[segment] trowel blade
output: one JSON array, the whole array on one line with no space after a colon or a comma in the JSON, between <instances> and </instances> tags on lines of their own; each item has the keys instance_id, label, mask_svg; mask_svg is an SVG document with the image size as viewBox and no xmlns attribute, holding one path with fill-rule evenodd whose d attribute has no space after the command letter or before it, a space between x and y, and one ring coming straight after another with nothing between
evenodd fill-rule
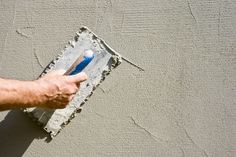
<instances>
[{"instance_id":1,"label":"trowel blade","mask_svg":"<svg viewBox=\"0 0 236 157\"><path fill-rule=\"evenodd\" d=\"M46 131L53 137L57 135L62 128L74 117L76 112L81 109L81 105L84 104L91 95L96 87L103 81L107 74L109 74L112 69L118 66L121 62L121 56L108 46L103 40L99 38L92 32L86 27L82 27L79 32L75 34L74 40L69 42L69 44L60 55L47 66L40 76L41 77L47 73L53 70L63 69L67 71L78 58L84 51L89 49L94 52L94 58L88 66L83 70L88 76L88 80L82 83L80 87L80 91L76 94L72 101L68 104L66 108L53 110L49 109L37 108L28 108L24 109L24 112L27 113L40 124L41 124Z\"/></svg>"}]
</instances>

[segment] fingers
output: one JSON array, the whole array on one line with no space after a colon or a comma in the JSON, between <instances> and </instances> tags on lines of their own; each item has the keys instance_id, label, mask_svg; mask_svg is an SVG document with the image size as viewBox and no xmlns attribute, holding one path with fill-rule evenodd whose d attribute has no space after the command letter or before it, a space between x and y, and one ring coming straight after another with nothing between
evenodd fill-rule
<instances>
[{"instance_id":1,"label":"fingers","mask_svg":"<svg viewBox=\"0 0 236 157\"><path fill-rule=\"evenodd\" d=\"M45 81L50 88L47 89L51 89L47 92L51 93L48 95L53 95L48 98L45 99L48 108L63 108L71 101L78 91L79 89L80 83L86 80L87 80L88 76L83 72L71 76L65 75L64 76L65 70L57 70L49 73L48 77L44 77Z\"/></svg>"},{"instance_id":2,"label":"fingers","mask_svg":"<svg viewBox=\"0 0 236 157\"><path fill-rule=\"evenodd\" d=\"M58 70L51 71L49 74L48 72L48 75L53 76L61 76L65 74L66 70L62 69Z\"/></svg>"},{"instance_id":3,"label":"fingers","mask_svg":"<svg viewBox=\"0 0 236 157\"><path fill-rule=\"evenodd\" d=\"M87 80L88 76L87 77L86 73L82 72L75 75L71 76L68 76L71 82L72 81L73 83L77 83L76 84L84 81Z\"/></svg>"},{"instance_id":4,"label":"fingers","mask_svg":"<svg viewBox=\"0 0 236 157\"><path fill-rule=\"evenodd\" d=\"M74 94L69 97L69 101L73 101L72 100L75 96L75 94Z\"/></svg>"},{"instance_id":5,"label":"fingers","mask_svg":"<svg viewBox=\"0 0 236 157\"><path fill-rule=\"evenodd\" d=\"M61 108L61 109L66 107L69 103L70 102L72 101L75 95L76 94L71 94L73 95L68 96L59 102L57 102L57 108ZM53 105L55 105L54 103Z\"/></svg>"},{"instance_id":6,"label":"fingers","mask_svg":"<svg viewBox=\"0 0 236 157\"><path fill-rule=\"evenodd\" d=\"M66 71L67 70L61 69L59 70L53 71L55 75L64 75Z\"/></svg>"},{"instance_id":7,"label":"fingers","mask_svg":"<svg viewBox=\"0 0 236 157\"><path fill-rule=\"evenodd\" d=\"M72 88L72 87L68 89L68 90L67 94L72 95L77 93L79 89L76 85L75 87Z\"/></svg>"}]
</instances>

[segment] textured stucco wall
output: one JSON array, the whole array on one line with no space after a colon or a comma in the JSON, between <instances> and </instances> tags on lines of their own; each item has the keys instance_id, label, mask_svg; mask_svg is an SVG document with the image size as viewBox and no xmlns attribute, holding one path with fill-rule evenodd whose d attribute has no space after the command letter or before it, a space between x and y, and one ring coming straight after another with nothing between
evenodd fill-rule
<instances>
[{"instance_id":1,"label":"textured stucco wall","mask_svg":"<svg viewBox=\"0 0 236 157\"><path fill-rule=\"evenodd\" d=\"M1 77L15 78L24 80L36 78L53 57L57 55L65 44L71 38L81 25L86 25L106 41L116 50L145 69L143 72L125 62L118 67L95 92L86 104L82 112L54 139L48 143L44 141L46 134L19 111L9 111L0 113L0 156L50 156L141 156L215 156L236 156L236 4L233 0L220 1L204 0L200 1L188 0L138 0L132 1L110 0L78 0L24 1L1 0L0 5L0 73Z\"/></svg>"}]
</instances>

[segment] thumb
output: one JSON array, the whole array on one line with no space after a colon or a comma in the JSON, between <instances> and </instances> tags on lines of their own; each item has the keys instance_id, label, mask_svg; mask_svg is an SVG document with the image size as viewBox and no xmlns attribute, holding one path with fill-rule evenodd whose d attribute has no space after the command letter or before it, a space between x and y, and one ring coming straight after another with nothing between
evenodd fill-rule
<instances>
[{"instance_id":1,"label":"thumb","mask_svg":"<svg viewBox=\"0 0 236 157\"><path fill-rule=\"evenodd\" d=\"M88 77L86 73L82 72L77 74L72 76L67 76L70 77L70 80L75 83L79 83L84 81L87 80Z\"/></svg>"}]
</instances>

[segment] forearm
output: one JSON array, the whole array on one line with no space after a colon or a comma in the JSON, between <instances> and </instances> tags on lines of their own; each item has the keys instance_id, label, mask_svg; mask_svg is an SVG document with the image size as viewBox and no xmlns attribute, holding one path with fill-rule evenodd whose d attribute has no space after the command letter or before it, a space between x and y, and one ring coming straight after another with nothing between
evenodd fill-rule
<instances>
[{"instance_id":1,"label":"forearm","mask_svg":"<svg viewBox=\"0 0 236 157\"><path fill-rule=\"evenodd\" d=\"M34 104L33 101L36 100L37 93L35 86L36 86L35 82L31 81L20 81L16 80L2 79L0 77L0 111L17 108L33 107L32 104Z\"/></svg>"},{"instance_id":2,"label":"forearm","mask_svg":"<svg viewBox=\"0 0 236 157\"><path fill-rule=\"evenodd\" d=\"M78 90L81 82L85 81L87 79L87 75L85 73L81 73L71 76L64 76L65 70L56 70L58 71L53 71L47 74L41 78L37 80L31 81L24 81L4 79L0 79L0 111L17 108L39 107L56 109L59 108L65 108L66 106L72 99Z\"/></svg>"}]
</instances>

